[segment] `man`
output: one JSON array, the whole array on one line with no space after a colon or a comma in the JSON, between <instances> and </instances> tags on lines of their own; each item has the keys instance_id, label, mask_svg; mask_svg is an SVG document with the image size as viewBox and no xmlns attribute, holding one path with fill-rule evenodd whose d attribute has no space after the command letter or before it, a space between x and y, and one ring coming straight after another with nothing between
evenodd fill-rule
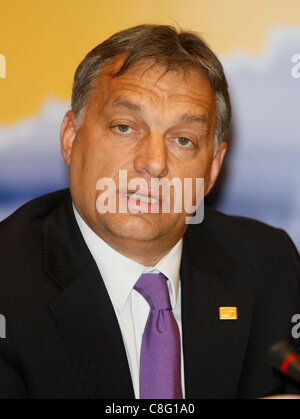
<instances>
[{"instance_id":1,"label":"man","mask_svg":"<svg viewBox=\"0 0 300 419\"><path fill-rule=\"evenodd\" d=\"M207 207L203 224L190 225L186 221L189 210L163 212L162 207L165 197L154 191L155 181L179 179L182 185L186 179L204 179L204 195L209 193L218 177L227 148L226 140L231 114L227 83L220 62L198 35L159 25L142 25L118 33L91 51L76 70L71 110L65 115L61 130L61 147L63 158L69 169L70 189L45 196L28 203L0 225L0 311L6 320L6 338L0 340L0 398L254 398L297 390L268 364L268 349L275 341L286 340L297 346L291 335L291 319L300 309L299 283L300 271L299 255L285 233L252 220L226 216ZM100 211L98 203L105 192L108 200L115 196L117 211ZM103 178L112 180L116 186L115 194L97 187ZM196 189L184 188L182 192L197 201ZM145 182L143 187L127 187L137 177ZM128 185L120 185L119 171L126 172ZM169 200L174 205L176 195L170 191Z\"/></svg>"}]
</instances>

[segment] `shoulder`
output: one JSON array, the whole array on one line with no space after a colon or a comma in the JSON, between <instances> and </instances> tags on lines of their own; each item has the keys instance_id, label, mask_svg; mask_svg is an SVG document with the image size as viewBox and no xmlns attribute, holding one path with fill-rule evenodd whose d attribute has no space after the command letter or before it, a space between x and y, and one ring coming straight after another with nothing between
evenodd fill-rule
<instances>
[{"instance_id":1,"label":"shoulder","mask_svg":"<svg viewBox=\"0 0 300 419\"><path fill-rule=\"evenodd\" d=\"M6 241L13 242L21 234L28 233L29 229L31 231L40 230L46 217L69 195L69 190L65 189L44 195L32 200L23 205L12 214L0 223L0 242ZM0 246L0 251L3 250L4 246Z\"/></svg>"},{"instance_id":2,"label":"shoulder","mask_svg":"<svg viewBox=\"0 0 300 419\"><path fill-rule=\"evenodd\" d=\"M261 246L270 241L275 242L284 240L290 240L286 232L281 229L275 228L262 222L249 218L238 216L227 215L212 208L206 207L205 210L205 217L203 223L196 226L196 229L204 235L221 244L223 243L227 246L240 246L244 243L247 247L252 244L257 245L258 242Z\"/></svg>"},{"instance_id":3,"label":"shoulder","mask_svg":"<svg viewBox=\"0 0 300 419\"><path fill-rule=\"evenodd\" d=\"M205 217L203 223L192 227L203 236L211 243L219 248L226 255L236 261L244 261L246 265L253 264L259 266L265 266L269 265L274 267L278 264L284 265L297 270L297 274L300 279L300 259L299 254L287 233L281 229L275 228L259 221L243 217L227 215L206 206L205 211Z\"/></svg>"},{"instance_id":4,"label":"shoulder","mask_svg":"<svg viewBox=\"0 0 300 419\"><path fill-rule=\"evenodd\" d=\"M70 195L68 189L57 191L37 198L27 203L14 212L14 213L0 223L0 267L6 259L21 258L38 245L41 250L42 233L44 222L48 217L60 204L64 200Z\"/></svg>"},{"instance_id":5,"label":"shoulder","mask_svg":"<svg viewBox=\"0 0 300 419\"><path fill-rule=\"evenodd\" d=\"M44 275L44 238L43 229L45 222L60 204L69 194L69 190L63 190L39 197L27 203L20 208L6 219L0 223L0 298L2 301L4 297L9 300L8 295L19 295L21 302L22 298L22 293L27 293L36 281ZM31 277L30 287L28 287L28 281Z\"/></svg>"}]
</instances>

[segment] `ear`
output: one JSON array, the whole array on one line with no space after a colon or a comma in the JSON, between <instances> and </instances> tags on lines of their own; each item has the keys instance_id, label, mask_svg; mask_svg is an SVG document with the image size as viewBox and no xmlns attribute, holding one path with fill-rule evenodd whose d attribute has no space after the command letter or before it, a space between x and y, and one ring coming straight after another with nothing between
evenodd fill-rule
<instances>
[{"instance_id":1,"label":"ear","mask_svg":"<svg viewBox=\"0 0 300 419\"><path fill-rule=\"evenodd\" d=\"M220 172L225 155L227 151L227 145L225 142L221 142L219 146L217 152L214 157L213 159L208 186L206 193L207 196L213 187L217 179Z\"/></svg>"},{"instance_id":2,"label":"ear","mask_svg":"<svg viewBox=\"0 0 300 419\"><path fill-rule=\"evenodd\" d=\"M66 165L69 167L70 165L71 156L73 144L74 140L76 136L76 132L75 123L76 121L74 113L72 111L68 111L64 117L61 126L60 134L61 152Z\"/></svg>"}]
</instances>

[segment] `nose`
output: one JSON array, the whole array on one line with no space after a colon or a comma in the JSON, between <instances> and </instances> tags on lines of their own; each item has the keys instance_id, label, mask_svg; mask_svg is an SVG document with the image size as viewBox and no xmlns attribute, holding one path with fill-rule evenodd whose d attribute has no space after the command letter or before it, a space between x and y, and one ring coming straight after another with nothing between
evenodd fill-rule
<instances>
[{"instance_id":1,"label":"nose","mask_svg":"<svg viewBox=\"0 0 300 419\"><path fill-rule=\"evenodd\" d=\"M146 137L140 142L139 152L134 162L134 166L136 170L145 176L154 177L160 178L166 176L168 172L167 155L167 151L164 139L161 134L156 133L154 134L150 134Z\"/></svg>"}]
</instances>

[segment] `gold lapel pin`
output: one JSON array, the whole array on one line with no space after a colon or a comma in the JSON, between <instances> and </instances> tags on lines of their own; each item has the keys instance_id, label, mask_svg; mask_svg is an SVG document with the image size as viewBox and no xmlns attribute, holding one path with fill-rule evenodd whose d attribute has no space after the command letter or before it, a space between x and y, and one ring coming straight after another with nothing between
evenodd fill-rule
<instances>
[{"instance_id":1,"label":"gold lapel pin","mask_svg":"<svg viewBox=\"0 0 300 419\"><path fill-rule=\"evenodd\" d=\"M220 320L237 320L238 318L237 311L237 307L220 307L219 310L219 316Z\"/></svg>"}]
</instances>

